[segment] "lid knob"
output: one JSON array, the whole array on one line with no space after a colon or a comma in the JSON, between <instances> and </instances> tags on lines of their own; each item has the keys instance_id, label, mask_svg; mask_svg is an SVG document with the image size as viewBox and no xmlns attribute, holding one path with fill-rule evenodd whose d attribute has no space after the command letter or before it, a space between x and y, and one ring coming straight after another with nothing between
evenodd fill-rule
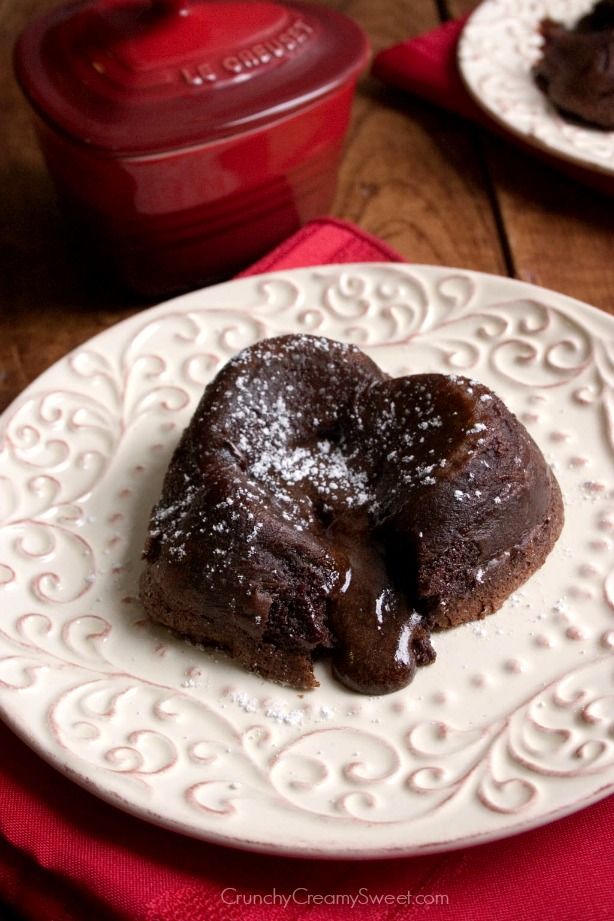
<instances>
[{"instance_id":1,"label":"lid knob","mask_svg":"<svg viewBox=\"0 0 614 921\"><path fill-rule=\"evenodd\" d=\"M169 14L174 13L186 15L188 9L190 0L153 0L153 7L161 13Z\"/></svg>"}]
</instances>

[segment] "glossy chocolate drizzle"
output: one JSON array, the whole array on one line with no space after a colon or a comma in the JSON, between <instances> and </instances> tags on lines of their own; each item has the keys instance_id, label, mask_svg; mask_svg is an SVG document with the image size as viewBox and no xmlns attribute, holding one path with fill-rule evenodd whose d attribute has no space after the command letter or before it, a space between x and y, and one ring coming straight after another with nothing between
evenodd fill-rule
<instances>
[{"instance_id":1,"label":"glossy chocolate drizzle","mask_svg":"<svg viewBox=\"0 0 614 921\"><path fill-rule=\"evenodd\" d=\"M366 529L361 533L338 533L334 540L347 556L349 566L344 584L330 607L329 614L332 630L337 640L333 656L333 671L345 685L356 691L371 694L389 693L409 684L414 676L417 665L425 665L435 660L435 654L430 643L430 631L422 615L417 612L405 594L396 587L386 564L385 549Z\"/></svg>"}]
</instances>

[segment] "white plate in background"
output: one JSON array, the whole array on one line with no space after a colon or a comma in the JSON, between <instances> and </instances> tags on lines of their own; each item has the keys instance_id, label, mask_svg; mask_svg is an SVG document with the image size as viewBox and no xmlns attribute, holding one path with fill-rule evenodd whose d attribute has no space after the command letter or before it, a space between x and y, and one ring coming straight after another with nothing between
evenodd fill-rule
<instances>
[{"instance_id":1,"label":"white plate in background","mask_svg":"<svg viewBox=\"0 0 614 921\"><path fill-rule=\"evenodd\" d=\"M484 0L470 17L461 35L458 48L459 68L466 86L476 102L499 124L527 143L577 165L609 175L614 175L614 132L577 124L561 115L535 83L531 69L541 55L542 41L539 31L540 22L545 18L557 20L570 27L594 6L594 0Z\"/></svg>"}]
</instances>

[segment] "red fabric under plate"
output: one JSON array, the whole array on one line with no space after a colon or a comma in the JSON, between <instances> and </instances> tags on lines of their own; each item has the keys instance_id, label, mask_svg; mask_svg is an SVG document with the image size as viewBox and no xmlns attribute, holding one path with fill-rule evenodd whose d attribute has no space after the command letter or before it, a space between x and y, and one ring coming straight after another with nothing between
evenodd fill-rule
<instances>
[{"instance_id":1,"label":"red fabric under plate","mask_svg":"<svg viewBox=\"0 0 614 921\"><path fill-rule=\"evenodd\" d=\"M303 266L354 262L403 261L401 256L385 243L358 227L348 222L332 218L320 218L312 221L298 232L279 245L271 252L236 277L241 277L271 271L278 271Z\"/></svg>"},{"instance_id":2,"label":"red fabric under plate","mask_svg":"<svg viewBox=\"0 0 614 921\"><path fill-rule=\"evenodd\" d=\"M388 861L351 862L304 860L261 856L201 843L154 827L115 809L79 788L42 761L0 723L0 897L30 921L267 921L303 919L310 921L350 918L360 921L395 921L402 918L444 921L613 921L614 905L612 884L614 797L546 827L495 843L443 854ZM394 251L348 223L322 220L307 226L254 268L261 271L328 262L397 260ZM359 899L355 907L329 904L340 893ZM248 904L255 894L261 904ZM437 898L440 904L420 904Z\"/></svg>"}]
</instances>

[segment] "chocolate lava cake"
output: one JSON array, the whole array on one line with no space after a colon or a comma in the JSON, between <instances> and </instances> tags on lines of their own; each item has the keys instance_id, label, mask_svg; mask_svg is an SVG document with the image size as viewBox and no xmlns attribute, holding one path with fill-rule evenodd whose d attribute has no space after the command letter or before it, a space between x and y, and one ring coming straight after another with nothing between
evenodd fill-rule
<instances>
[{"instance_id":1,"label":"chocolate lava cake","mask_svg":"<svg viewBox=\"0 0 614 921\"><path fill-rule=\"evenodd\" d=\"M562 529L563 511L560 488L531 436L496 395L473 379L435 374L389 378L359 348L314 336L292 335L262 341L233 357L208 386L171 460L160 499L152 512L139 595L150 618L197 642L222 648L245 667L271 679L301 689L316 686L313 660L329 651L336 676L351 689L368 694L388 693L408 684L417 667L435 659L429 636L433 629L452 627L490 614L543 563Z\"/></svg>"},{"instance_id":2,"label":"chocolate lava cake","mask_svg":"<svg viewBox=\"0 0 614 921\"><path fill-rule=\"evenodd\" d=\"M544 48L542 57L534 68L534 76L537 84L560 111L592 125L610 130L614 130L614 0L602 0L571 29L548 18L541 23L541 32L544 38Z\"/></svg>"}]
</instances>

